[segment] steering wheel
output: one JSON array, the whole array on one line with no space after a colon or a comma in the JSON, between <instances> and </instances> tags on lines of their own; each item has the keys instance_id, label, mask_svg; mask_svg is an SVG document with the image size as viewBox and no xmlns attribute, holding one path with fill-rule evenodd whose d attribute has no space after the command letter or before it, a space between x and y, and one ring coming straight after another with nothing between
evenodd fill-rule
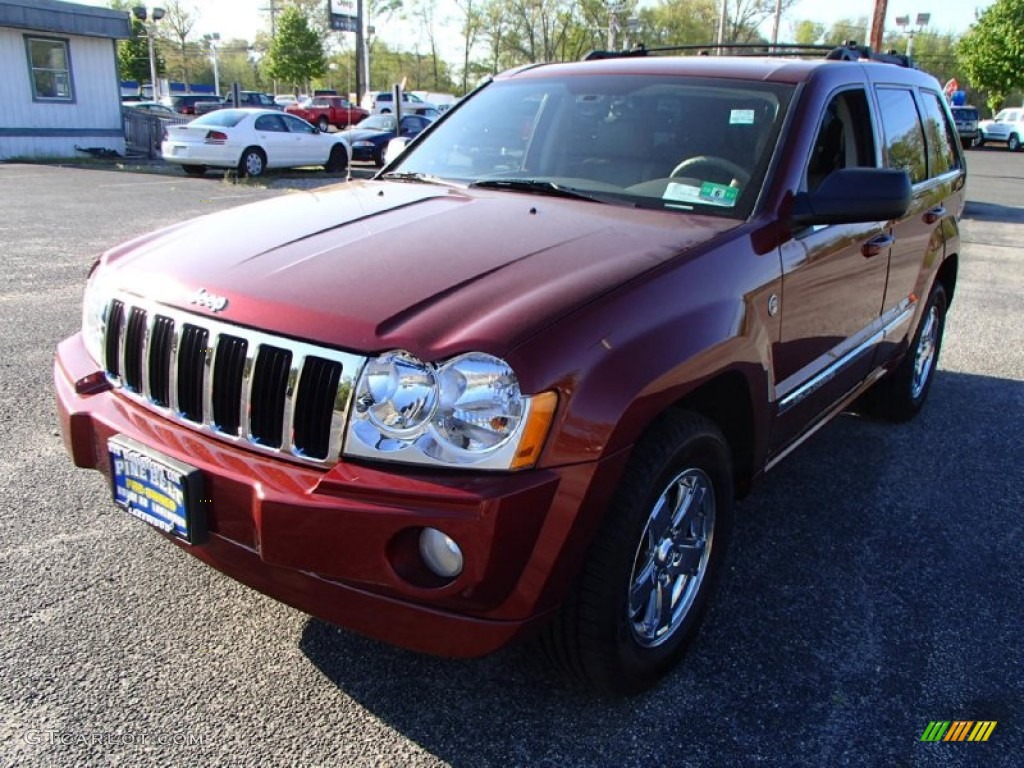
<instances>
[{"instance_id":1,"label":"steering wheel","mask_svg":"<svg viewBox=\"0 0 1024 768\"><path fill-rule=\"evenodd\" d=\"M724 171L737 181L744 186L749 182L751 177L750 173L735 163L720 157L709 155L699 155L684 160L674 168L670 175L674 177L684 175L684 171L689 171L695 167L706 166Z\"/></svg>"}]
</instances>

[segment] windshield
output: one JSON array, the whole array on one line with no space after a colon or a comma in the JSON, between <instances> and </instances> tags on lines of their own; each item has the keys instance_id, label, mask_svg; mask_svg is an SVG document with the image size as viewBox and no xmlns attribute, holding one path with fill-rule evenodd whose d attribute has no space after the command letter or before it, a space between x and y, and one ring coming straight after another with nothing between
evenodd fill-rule
<instances>
[{"instance_id":1,"label":"windshield","mask_svg":"<svg viewBox=\"0 0 1024 768\"><path fill-rule=\"evenodd\" d=\"M573 76L502 79L482 89L402 156L391 170L463 183L523 191L531 187L544 194L553 189L582 193L602 201L669 210L694 210L739 218L749 215L768 166L792 92L791 86L769 83L646 75Z\"/></svg>"},{"instance_id":2,"label":"windshield","mask_svg":"<svg viewBox=\"0 0 1024 768\"><path fill-rule=\"evenodd\" d=\"M198 126L232 127L236 125L246 116L247 112L235 109L224 109L208 113L192 121L189 125Z\"/></svg>"},{"instance_id":3,"label":"windshield","mask_svg":"<svg viewBox=\"0 0 1024 768\"><path fill-rule=\"evenodd\" d=\"M358 123L357 127L361 129L366 129L384 131L394 131L396 126L395 118L391 115L374 115L366 118Z\"/></svg>"}]
</instances>

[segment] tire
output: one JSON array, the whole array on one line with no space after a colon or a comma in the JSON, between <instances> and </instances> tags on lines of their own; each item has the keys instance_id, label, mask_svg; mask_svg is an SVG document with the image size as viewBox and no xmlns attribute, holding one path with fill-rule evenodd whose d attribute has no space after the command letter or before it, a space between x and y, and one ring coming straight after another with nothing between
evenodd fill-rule
<instances>
[{"instance_id":1,"label":"tire","mask_svg":"<svg viewBox=\"0 0 1024 768\"><path fill-rule=\"evenodd\" d=\"M724 437L714 424L693 412L670 412L636 445L605 518L593 542L575 585L542 639L546 654L571 677L591 688L620 695L632 695L652 687L680 661L699 625L721 564L732 524L734 488L730 450Z\"/></svg>"},{"instance_id":2,"label":"tire","mask_svg":"<svg viewBox=\"0 0 1024 768\"><path fill-rule=\"evenodd\" d=\"M190 176L201 176L205 174L207 170L207 166L203 165L181 165L185 173Z\"/></svg>"},{"instance_id":3,"label":"tire","mask_svg":"<svg viewBox=\"0 0 1024 768\"><path fill-rule=\"evenodd\" d=\"M373 158L374 165L378 168L383 167L385 163L384 156L384 148L382 147L374 151Z\"/></svg>"},{"instance_id":4,"label":"tire","mask_svg":"<svg viewBox=\"0 0 1024 768\"><path fill-rule=\"evenodd\" d=\"M329 132L328 131L330 124L328 120L325 116L321 116L317 119L316 124L317 128L323 133Z\"/></svg>"},{"instance_id":5,"label":"tire","mask_svg":"<svg viewBox=\"0 0 1024 768\"><path fill-rule=\"evenodd\" d=\"M344 173L348 166L348 154L344 146L340 144L335 144L332 148L328 161L325 165L325 171L329 173Z\"/></svg>"},{"instance_id":6,"label":"tire","mask_svg":"<svg viewBox=\"0 0 1024 768\"><path fill-rule=\"evenodd\" d=\"M1007 147L1011 152L1015 152L1019 151L1021 145L1019 137L1015 134L1011 134L1007 141Z\"/></svg>"},{"instance_id":7,"label":"tire","mask_svg":"<svg viewBox=\"0 0 1024 768\"><path fill-rule=\"evenodd\" d=\"M970 143L970 147L974 148L978 148L984 146L984 139L979 135L974 137Z\"/></svg>"},{"instance_id":8,"label":"tire","mask_svg":"<svg viewBox=\"0 0 1024 768\"><path fill-rule=\"evenodd\" d=\"M925 402L933 380L941 348L948 302L944 287L937 282L931 292L910 345L899 365L886 375L870 392L869 410L875 414L896 422L908 421L919 413Z\"/></svg>"},{"instance_id":9,"label":"tire","mask_svg":"<svg viewBox=\"0 0 1024 768\"><path fill-rule=\"evenodd\" d=\"M238 166L238 173L239 177L252 177L254 178L262 176L266 169L266 157L263 151L257 147L248 147L242 154Z\"/></svg>"}]
</instances>

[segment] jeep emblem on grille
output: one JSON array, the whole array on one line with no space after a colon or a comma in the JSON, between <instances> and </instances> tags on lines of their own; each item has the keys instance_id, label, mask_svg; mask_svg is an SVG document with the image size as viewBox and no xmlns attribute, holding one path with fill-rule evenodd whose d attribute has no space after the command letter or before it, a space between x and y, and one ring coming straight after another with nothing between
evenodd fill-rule
<instances>
[{"instance_id":1,"label":"jeep emblem on grille","mask_svg":"<svg viewBox=\"0 0 1024 768\"><path fill-rule=\"evenodd\" d=\"M188 298L190 304L197 304L207 308L214 312L222 311L228 305L228 300L224 297L209 293L205 288L200 288Z\"/></svg>"}]
</instances>

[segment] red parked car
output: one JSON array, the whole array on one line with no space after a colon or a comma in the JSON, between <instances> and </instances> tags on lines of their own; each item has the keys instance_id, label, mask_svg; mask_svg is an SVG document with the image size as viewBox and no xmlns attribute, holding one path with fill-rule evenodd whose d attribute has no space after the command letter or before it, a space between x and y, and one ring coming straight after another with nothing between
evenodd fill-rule
<instances>
[{"instance_id":1,"label":"red parked car","mask_svg":"<svg viewBox=\"0 0 1024 768\"><path fill-rule=\"evenodd\" d=\"M205 562L259 590L339 625L415 650L453 656L481 655L533 635L568 672L599 688L627 694L653 685L679 661L703 614L730 534L735 498L854 400L893 420L909 419L922 408L933 380L958 267L966 169L939 83L901 61L843 47L824 60L634 55L524 68L495 78L430 127L374 179L258 203L151 233L102 254L88 278L81 331L59 345L54 376L63 434L75 464L105 473L117 504Z\"/></svg>"},{"instance_id":2,"label":"red parked car","mask_svg":"<svg viewBox=\"0 0 1024 768\"><path fill-rule=\"evenodd\" d=\"M341 128L346 128L359 122L369 115L368 111L352 105L345 98L333 96L319 96L286 106L285 111L295 115L317 126L322 132L326 132L331 125Z\"/></svg>"}]
</instances>

